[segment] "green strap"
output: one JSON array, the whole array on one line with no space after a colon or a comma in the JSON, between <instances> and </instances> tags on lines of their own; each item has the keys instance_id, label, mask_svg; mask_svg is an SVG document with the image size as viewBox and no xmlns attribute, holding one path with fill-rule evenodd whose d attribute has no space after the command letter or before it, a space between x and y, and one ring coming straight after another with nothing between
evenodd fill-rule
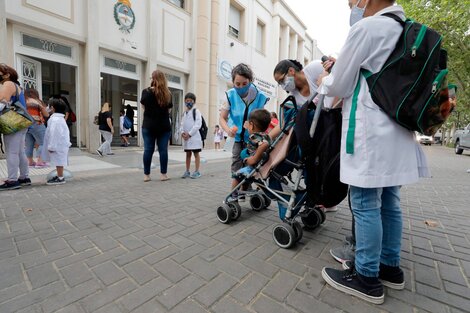
<instances>
[{"instance_id":1,"label":"green strap","mask_svg":"<svg viewBox=\"0 0 470 313\"><path fill-rule=\"evenodd\" d=\"M357 84L353 95L348 128L346 142L346 154L354 154L354 139L356 124L356 114L358 97L360 90L361 86L360 82L361 80L361 76L359 76ZM366 79L373 75L369 70L361 69L360 75L361 73Z\"/></svg>"}]
</instances>

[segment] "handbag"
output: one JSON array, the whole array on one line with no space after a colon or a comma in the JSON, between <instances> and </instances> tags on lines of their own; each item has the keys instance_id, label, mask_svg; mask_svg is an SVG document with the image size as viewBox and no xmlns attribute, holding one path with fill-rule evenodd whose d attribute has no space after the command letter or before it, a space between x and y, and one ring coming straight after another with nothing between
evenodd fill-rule
<instances>
[{"instance_id":1,"label":"handbag","mask_svg":"<svg viewBox=\"0 0 470 313\"><path fill-rule=\"evenodd\" d=\"M0 133L6 135L12 134L17 132L30 126L34 123L33 117L29 114L27 110L21 103L19 98L18 87L16 87L16 101L8 104L5 107L0 113Z\"/></svg>"}]
</instances>

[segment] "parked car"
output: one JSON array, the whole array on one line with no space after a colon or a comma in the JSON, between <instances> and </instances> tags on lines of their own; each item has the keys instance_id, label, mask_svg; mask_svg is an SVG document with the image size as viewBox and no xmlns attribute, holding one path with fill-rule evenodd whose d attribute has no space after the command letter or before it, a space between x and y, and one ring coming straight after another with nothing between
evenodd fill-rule
<instances>
[{"instance_id":1,"label":"parked car","mask_svg":"<svg viewBox=\"0 0 470 313\"><path fill-rule=\"evenodd\" d=\"M470 124L469 124L462 130L457 130L454 135L453 139L454 141L455 153L458 154L462 154L464 149L466 149L470 150Z\"/></svg>"},{"instance_id":2,"label":"parked car","mask_svg":"<svg viewBox=\"0 0 470 313\"><path fill-rule=\"evenodd\" d=\"M417 133L416 137L417 141L421 144L428 145L432 145L430 144L434 143L434 140L432 136L426 136L422 134Z\"/></svg>"}]
</instances>

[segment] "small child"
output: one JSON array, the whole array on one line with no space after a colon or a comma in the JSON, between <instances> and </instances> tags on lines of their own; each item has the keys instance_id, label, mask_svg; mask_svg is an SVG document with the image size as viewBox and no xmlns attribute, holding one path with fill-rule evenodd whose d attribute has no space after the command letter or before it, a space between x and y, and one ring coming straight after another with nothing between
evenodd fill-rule
<instances>
[{"instance_id":1,"label":"small child","mask_svg":"<svg viewBox=\"0 0 470 313\"><path fill-rule=\"evenodd\" d=\"M120 131L121 143L121 147L128 147L129 145L129 140L128 140L131 130L124 127L125 112L124 109L121 109L120 112Z\"/></svg>"},{"instance_id":2,"label":"small child","mask_svg":"<svg viewBox=\"0 0 470 313\"><path fill-rule=\"evenodd\" d=\"M269 146L271 140L266 131L270 124L271 118L269 111L262 109L256 109L251 112L248 119L243 126L250 133L246 148L242 150L240 155L243 161L246 166L237 171L237 174L248 175L253 170L253 166L257 164L261 159L263 154Z\"/></svg>"},{"instance_id":3,"label":"small child","mask_svg":"<svg viewBox=\"0 0 470 313\"><path fill-rule=\"evenodd\" d=\"M219 151L221 148L221 146L220 145L223 138L224 133L217 124L216 126L215 124L214 135L214 146L215 150Z\"/></svg>"},{"instance_id":4,"label":"small child","mask_svg":"<svg viewBox=\"0 0 470 313\"><path fill-rule=\"evenodd\" d=\"M47 181L46 185L56 185L65 184L64 171L64 166L68 165L68 152L70 145L71 147L69 129L65 120L65 114L67 107L64 101L59 98L52 98L49 103L52 114L49 119L45 134L42 155L42 160L49 161L56 166L57 175Z\"/></svg>"},{"instance_id":5,"label":"small child","mask_svg":"<svg viewBox=\"0 0 470 313\"><path fill-rule=\"evenodd\" d=\"M203 147L201 136L199 131L202 125L202 117L201 112L194 107L196 100L195 94L189 92L184 96L184 101L186 109L181 121L180 131L183 141L183 148L186 153L186 169L181 178L191 178L196 179L201 177L201 174L199 170L200 164L200 153ZM194 153L195 165L195 170L191 175L190 171L191 157Z\"/></svg>"}]
</instances>

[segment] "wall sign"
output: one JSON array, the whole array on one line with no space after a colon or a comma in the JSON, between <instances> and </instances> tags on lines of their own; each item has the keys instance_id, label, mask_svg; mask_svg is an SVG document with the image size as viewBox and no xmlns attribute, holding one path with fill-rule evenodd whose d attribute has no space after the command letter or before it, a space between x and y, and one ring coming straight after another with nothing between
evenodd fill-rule
<instances>
[{"instance_id":1,"label":"wall sign","mask_svg":"<svg viewBox=\"0 0 470 313\"><path fill-rule=\"evenodd\" d=\"M267 96L273 98L277 97L277 90L276 85L268 81L255 77L253 82L258 88L260 90Z\"/></svg>"},{"instance_id":2,"label":"wall sign","mask_svg":"<svg viewBox=\"0 0 470 313\"><path fill-rule=\"evenodd\" d=\"M135 17L134 13L132 9L130 0L118 0L114 7L114 18L116 22L120 27L118 28L124 33L128 35L135 25Z\"/></svg>"},{"instance_id":3,"label":"wall sign","mask_svg":"<svg viewBox=\"0 0 470 313\"><path fill-rule=\"evenodd\" d=\"M227 81L231 81L232 79L231 75L232 67L232 66L228 61L224 60L218 60L218 75L223 78Z\"/></svg>"}]
</instances>

